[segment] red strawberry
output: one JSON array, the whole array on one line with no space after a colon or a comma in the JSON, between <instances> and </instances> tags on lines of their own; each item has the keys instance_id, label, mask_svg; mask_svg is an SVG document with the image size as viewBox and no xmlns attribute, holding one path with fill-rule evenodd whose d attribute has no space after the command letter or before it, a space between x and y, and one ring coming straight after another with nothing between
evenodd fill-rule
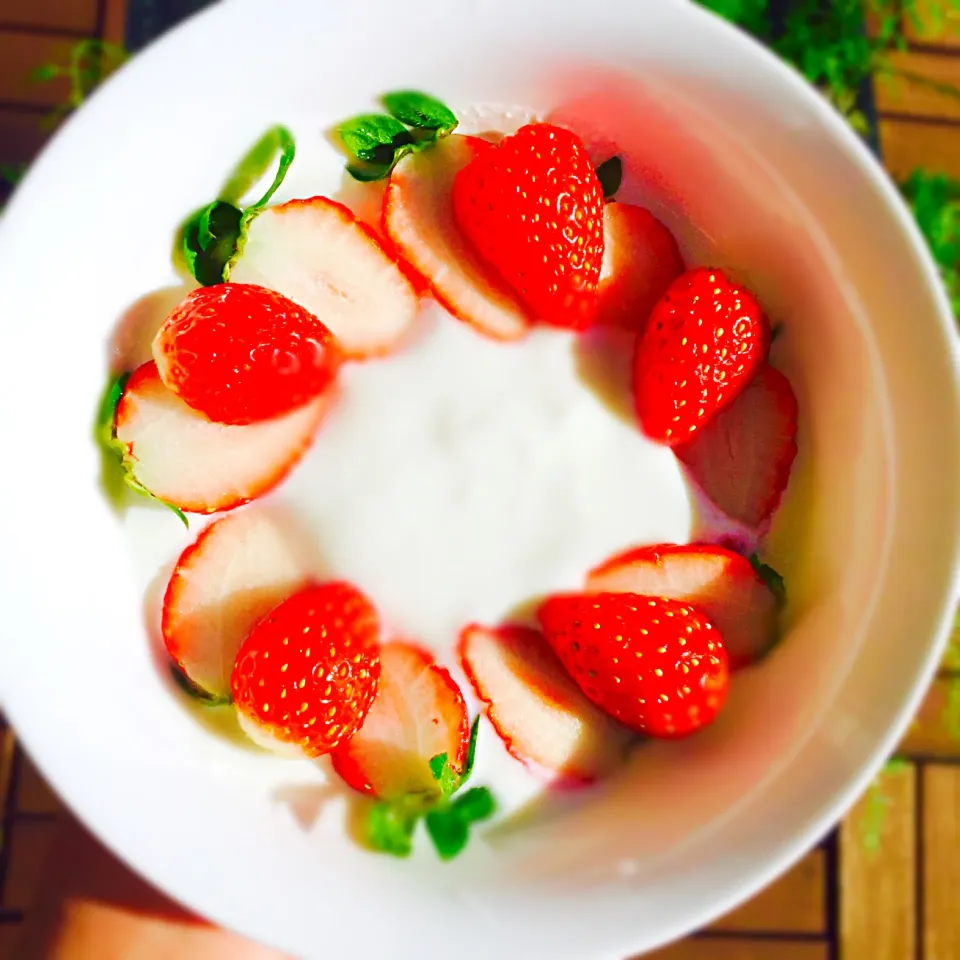
<instances>
[{"instance_id":1,"label":"red strawberry","mask_svg":"<svg viewBox=\"0 0 960 960\"><path fill-rule=\"evenodd\" d=\"M681 738L712 723L725 701L729 680L727 652L719 633L705 616L687 603L629 593L562 594L549 598L537 612L544 634L577 684L599 707L640 733L659 738Z\"/></svg>"},{"instance_id":2,"label":"red strawberry","mask_svg":"<svg viewBox=\"0 0 960 960\"><path fill-rule=\"evenodd\" d=\"M333 582L306 588L287 599L254 626L238 652L231 678L231 689L240 724L252 740L283 755L313 757L328 753L353 736L362 724L377 694L380 671L378 647L379 623L376 611L365 597L349 583Z\"/></svg>"},{"instance_id":3,"label":"red strawberry","mask_svg":"<svg viewBox=\"0 0 960 960\"><path fill-rule=\"evenodd\" d=\"M689 442L675 448L676 456L687 465L693 477L710 500L729 516L753 528L758 527L774 513L788 484L792 466L796 456L798 405L789 382L783 374L768 365L764 365L739 397Z\"/></svg>"},{"instance_id":4,"label":"red strawberry","mask_svg":"<svg viewBox=\"0 0 960 960\"><path fill-rule=\"evenodd\" d=\"M332 399L330 391L285 416L246 426L230 426L214 423L191 408L165 387L153 362L147 362L131 374L118 405L114 426L116 440L124 449L124 463L133 480L160 499L188 512L209 513L228 510L263 495L283 479L309 446Z\"/></svg>"},{"instance_id":5,"label":"red strawberry","mask_svg":"<svg viewBox=\"0 0 960 960\"><path fill-rule=\"evenodd\" d=\"M753 295L727 278L721 271L709 268L691 270L675 281L654 309L637 344L634 367L634 397L641 426L650 438L674 446L686 441L739 395L769 351L769 325Z\"/></svg>"},{"instance_id":6,"label":"red strawberry","mask_svg":"<svg viewBox=\"0 0 960 960\"><path fill-rule=\"evenodd\" d=\"M419 307L418 295L393 256L370 226L360 222L346 206L324 197L315 197L268 208L251 222L239 259L230 267L230 281L257 284L278 291L313 314L335 335L338 345L347 357L361 358L385 354L395 350L411 332Z\"/></svg>"},{"instance_id":7,"label":"red strawberry","mask_svg":"<svg viewBox=\"0 0 960 960\"><path fill-rule=\"evenodd\" d=\"M274 418L298 409L321 394L335 378L341 354L332 334L317 318L282 295L255 285L229 283L196 289L168 315L153 341L153 354L163 383L189 406L216 423L242 425Z\"/></svg>"},{"instance_id":8,"label":"red strawberry","mask_svg":"<svg viewBox=\"0 0 960 960\"><path fill-rule=\"evenodd\" d=\"M638 206L618 202L608 204L604 211L604 255L599 287L599 305L596 324L620 327L637 332L642 331L653 308L671 285L684 271L684 263L675 239L668 229L647 210Z\"/></svg>"},{"instance_id":9,"label":"red strawberry","mask_svg":"<svg viewBox=\"0 0 960 960\"><path fill-rule=\"evenodd\" d=\"M748 559L724 548L711 545L679 545L664 544L633 549L612 558L589 573L585 589L591 593L628 593L661 597L693 604L707 616L723 637L732 669L751 664L768 650L775 634L777 618L777 599Z\"/></svg>"},{"instance_id":10,"label":"red strawberry","mask_svg":"<svg viewBox=\"0 0 960 960\"><path fill-rule=\"evenodd\" d=\"M476 694L487 705L486 714L508 750L516 759L576 783L591 782L607 774L624 760L631 738L629 732L591 703L578 688L539 632L522 626L507 626L493 629L471 624L462 632L459 647L461 664Z\"/></svg>"},{"instance_id":11,"label":"red strawberry","mask_svg":"<svg viewBox=\"0 0 960 960\"><path fill-rule=\"evenodd\" d=\"M430 767L430 760L445 753L454 772L463 773L470 737L466 704L459 688L445 669L436 665L430 654L406 642L391 642L382 647L380 653L381 670L378 696L359 731L332 754L334 768L351 787L386 800L395 800L410 794L439 794L440 786Z\"/></svg>"},{"instance_id":12,"label":"red strawberry","mask_svg":"<svg viewBox=\"0 0 960 960\"><path fill-rule=\"evenodd\" d=\"M495 149L480 138L453 135L443 139L429 149L408 155L392 171L384 198L383 226L401 256L426 278L436 299L456 317L470 324L483 334L499 340L512 340L524 336L530 325L524 309L504 284L491 277L458 229L453 212L452 191L455 177L480 151Z\"/></svg>"},{"instance_id":13,"label":"red strawberry","mask_svg":"<svg viewBox=\"0 0 960 960\"><path fill-rule=\"evenodd\" d=\"M603 230L604 193L584 145L575 134L557 126L542 123L527 125L489 150L481 150L456 177L453 190L454 212L461 230L485 262L516 291L534 318L556 326L580 330L591 326L597 310L597 292L604 249Z\"/></svg>"},{"instance_id":14,"label":"red strawberry","mask_svg":"<svg viewBox=\"0 0 960 960\"><path fill-rule=\"evenodd\" d=\"M297 548L296 543L267 512L254 508L219 519L203 530L195 541L182 552L165 592L162 614L162 633L169 654L193 685L214 699L227 699L230 695L230 676L238 649L254 624L309 581L311 563Z\"/></svg>"}]
</instances>

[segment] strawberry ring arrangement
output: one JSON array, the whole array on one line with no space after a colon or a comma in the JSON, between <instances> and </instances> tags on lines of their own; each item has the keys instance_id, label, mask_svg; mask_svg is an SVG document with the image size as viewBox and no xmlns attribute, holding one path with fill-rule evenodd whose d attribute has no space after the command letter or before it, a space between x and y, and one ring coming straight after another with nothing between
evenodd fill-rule
<instances>
[{"instance_id":1,"label":"strawberry ring arrangement","mask_svg":"<svg viewBox=\"0 0 960 960\"><path fill-rule=\"evenodd\" d=\"M357 116L337 129L353 179L383 186L380 223L364 223L346 206L323 195L269 205L295 156L293 137L283 128L270 129L245 160L223 196L189 218L182 235L182 259L199 285L165 317L152 343L152 360L114 380L101 413L101 438L135 491L166 504L179 515L220 513L179 556L165 591L161 630L175 676L196 699L234 711L244 734L268 751L299 758L327 757L348 786L371 798L366 820L371 847L398 856L409 855L420 822L445 860L465 848L472 825L493 816L496 804L488 786L463 788L472 770L480 716L471 723L461 686L427 649L390 633L371 598L347 580L322 578L270 515L248 505L290 474L337 402L342 367L410 348L420 302L430 297L481 336L511 342L541 324L576 337L598 327L622 330L631 342L635 430L674 453L705 498L736 523L762 535L781 501L797 451L797 403L787 379L769 363L770 325L755 296L720 269L686 267L675 237L645 208L616 200L623 172L619 157L593 158L575 132L547 122L531 122L510 135L477 137L457 134L458 119L443 103L408 90L384 96L385 113ZM616 770L640 740L685 738L711 725L724 706L732 675L758 662L776 640L784 581L753 552L748 556L719 543L633 545L585 573L581 589L544 598L530 622L464 623L456 645L458 667L511 756L558 784L592 784ZM236 201L280 154L278 170L267 194L246 209Z\"/></svg>"}]
</instances>

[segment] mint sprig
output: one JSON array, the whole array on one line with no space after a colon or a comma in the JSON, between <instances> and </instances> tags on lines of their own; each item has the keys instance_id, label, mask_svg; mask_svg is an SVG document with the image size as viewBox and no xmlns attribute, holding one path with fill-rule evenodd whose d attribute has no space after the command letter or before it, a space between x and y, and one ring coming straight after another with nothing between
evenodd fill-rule
<instances>
[{"instance_id":1,"label":"mint sprig","mask_svg":"<svg viewBox=\"0 0 960 960\"><path fill-rule=\"evenodd\" d=\"M124 373L110 380L102 397L95 426L95 438L104 455L105 467L120 467L125 487L166 507L178 517L189 530L189 521L184 512L174 505L156 496L143 485L132 473L125 445L118 440L116 434L116 424L117 410L130 376L130 373Z\"/></svg>"},{"instance_id":2,"label":"mint sprig","mask_svg":"<svg viewBox=\"0 0 960 960\"><path fill-rule=\"evenodd\" d=\"M785 581L781 574L769 565L763 562L758 554L754 553L748 558L754 570L774 596L780 606L785 605L787 598Z\"/></svg>"},{"instance_id":3,"label":"mint sprig","mask_svg":"<svg viewBox=\"0 0 960 960\"><path fill-rule=\"evenodd\" d=\"M409 153L425 149L452 133L458 125L457 117L445 104L430 95L417 91L405 90L385 94L380 100L388 113L369 113L356 116L345 121L336 128L336 136L348 159L346 170L353 178L363 183L385 179L399 160Z\"/></svg>"},{"instance_id":4,"label":"mint sprig","mask_svg":"<svg viewBox=\"0 0 960 960\"><path fill-rule=\"evenodd\" d=\"M412 854L414 833L419 822L423 820L428 834L439 857L445 861L455 858L468 845L471 825L490 818L496 810L495 800L488 787L476 787L460 792L469 779L473 769L479 725L479 716L472 725L466 761L462 772L456 771L445 752L433 757L429 762L431 773L437 784L436 790L407 795L396 800L378 802L371 809L367 823L368 842L375 850L402 858Z\"/></svg>"},{"instance_id":5,"label":"mint sprig","mask_svg":"<svg viewBox=\"0 0 960 960\"><path fill-rule=\"evenodd\" d=\"M266 131L237 165L224 187L219 198L197 211L188 219L181 232L182 253L189 271L201 285L210 286L227 280L232 266L241 255L250 223L270 201L281 185L295 157L296 147L294 137L285 127L275 126ZM239 207L240 200L264 174L279 154L276 173L269 187L259 200L243 209Z\"/></svg>"},{"instance_id":6,"label":"mint sprig","mask_svg":"<svg viewBox=\"0 0 960 960\"><path fill-rule=\"evenodd\" d=\"M187 695L207 707L227 705L231 702L231 698L212 694L195 684L176 664L171 664L170 670L172 678L177 686Z\"/></svg>"},{"instance_id":7,"label":"mint sprig","mask_svg":"<svg viewBox=\"0 0 960 960\"><path fill-rule=\"evenodd\" d=\"M602 188L605 200L609 202L614 199L622 184L623 168L622 159L618 156L614 156L596 166L596 172Z\"/></svg>"}]
</instances>

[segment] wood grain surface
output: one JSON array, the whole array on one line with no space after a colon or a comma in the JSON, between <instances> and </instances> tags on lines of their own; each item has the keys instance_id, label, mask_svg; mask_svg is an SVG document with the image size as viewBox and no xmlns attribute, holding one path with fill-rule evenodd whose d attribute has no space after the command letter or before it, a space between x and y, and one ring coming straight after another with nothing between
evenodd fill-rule
<instances>
[{"instance_id":1,"label":"wood grain surface","mask_svg":"<svg viewBox=\"0 0 960 960\"><path fill-rule=\"evenodd\" d=\"M705 931L652 955L658 960L938 960L960 959L960 642L952 650L900 748L906 761L886 771L835 832L765 891ZM960 15L938 16L944 0L924 0L921 23L909 26L910 47L894 57L895 74L877 83L881 149L892 176L901 179L920 166L960 176L960 98L937 89L936 84L960 84ZM89 36L123 39L123 0L1 0L0 5L0 164L24 163L34 155L49 134L39 123L63 90L28 83L24 75L39 63L61 59L75 38ZM36 897L44 863L62 815L62 806L0 719L0 797L3 833L0 848L0 960L14 960L17 931Z\"/></svg>"}]
</instances>

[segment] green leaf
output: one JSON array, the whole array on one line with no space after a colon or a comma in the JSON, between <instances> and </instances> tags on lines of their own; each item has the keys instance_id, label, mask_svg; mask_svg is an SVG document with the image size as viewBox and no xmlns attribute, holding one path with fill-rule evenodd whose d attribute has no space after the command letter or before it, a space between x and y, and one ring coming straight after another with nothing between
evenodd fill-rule
<instances>
[{"instance_id":1,"label":"green leaf","mask_svg":"<svg viewBox=\"0 0 960 960\"><path fill-rule=\"evenodd\" d=\"M467 754L463 772L460 779L460 786L463 786L469 779L472 773L475 764L476 750L480 721L479 714L475 719L471 727L470 737Z\"/></svg>"},{"instance_id":2,"label":"green leaf","mask_svg":"<svg viewBox=\"0 0 960 960\"><path fill-rule=\"evenodd\" d=\"M370 846L375 850L402 858L410 856L413 848L412 838L419 816L403 803L379 802L371 808L367 823L367 836Z\"/></svg>"},{"instance_id":3,"label":"green leaf","mask_svg":"<svg viewBox=\"0 0 960 960\"><path fill-rule=\"evenodd\" d=\"M785 604L787 597L784 579L774 568L762 562L758 553L750 555L749 560L755 571L774 595L781 606Z\"/></svg>"},{"instance_id":4,"label":"green leaf","mask_svg":"<svg viewBox=\"0 0 960 960\"><path fill-rule=\"evenodd\" d=\"M48 82L60 76L63 72L62 68L54 64L43 64L33 69L28 75L28 81L39 83Z\"/></svg>"},{"instance_id":5,"label":"green leaf","mask_svg":"<svg viewBox=\"0 0 960 960\"><path fill-rule=\"evenodd\" d=\"M346 169L350 176L360 182L375 182L386 178L390 173L394 165L392 162L388 164L381 164L367 163L360 161L355 161L347 165Z\"/></svg>"},{"instance_id":6,"label":"green leaf","mask_svg":"<svg viewBox=\"0 0 960 960\"><path fill-rule=\"evenodd\" d=\"M493 795L487 787L476 787L468 790L456 797L452 804L452 809L456 811L462 820L468 823L472 823L487 819L495 813L496 805Z\"/></svg>"},{"instance_id":7,"label":"green leaf","mask_svg":"<svg viewBox=\"0 0 960 960\"><path fill-rule=\"evenodd\" d=\"M458 126L458 120L454 113L442 102L424 93L416 91L396 91L382 96L382 104L392 116L406 125L420 130L433 131L439 136L446 136Z\"/></svg>"},{"instance_id":8,"label":"green leaf","mask_svg":"<svg viewBox=\"0 0 960 960\"><path fill-rule=\"evenodd\" d=\"M619 190L622 183L623 168L622 159L618 156L614 156L605 161L598 166L596 171L606 200L612 200Z\"/></svg>"},{"instance_id":9,"label":"green leaf","mask_svg":"<svg viewBox=\"0 0 960 960\"><path fill-rule=\"evenodd\" d=\"M207 287L224 281L227 265L236 253L242 230L243 215L239 209L227 202L218 200L196 212L185 225L183 233L183 254L188 267L199 283Z\"/></svg>"},{"instance_id":10,"label":"green leaf","mask_svg":"<svg viewBox=\"0 0 960 960\"><path fill-rule=\"evenodd\" d=\"M445 861L454 858L465 848L469 838L469 823L463 819L453 807L431 810L426 817L426 825L428 833L440 858Z\"/></svg>"},{"instance_id":11,"label":"green leaf","mask_svg":"<svg viewBox=\"0 0 960 960\"><path fill-rule=\"evenodd\" d=\"M414 140L407 128L395 118L377 114L368 114L355 117L341 124L337 132L347 152L356 159L378 165L391 165L396 162L398 151L413 144Z\"/></svg>"},{"instance_id":12,"label":"green leaf","mask_svg":"<svg viewBox=\"0 0 960 960\"><path fill-rule=\"evenodd\" d=\"M450 763L447 753L434 756L429 762L430 769L434 778L439 784L441 796L445 798L449 797L459 788L460 778Z\"/></svg>"},{"instance_id":13,"label":"green leaf","mask_svg":"<svg viewBox=\"0 0 960 960\"><path fill-rule=\"evenodd\" d=\"M171 665L171 674L174 681L181 690L193 699L207 706L221 706L231 703L231 697L221 697L211 694L197 685L178 667Z\"/></svg>"},{"instance_id":14,"label":"green leaf","mask_svg":"<svg viewBox=\"0 0 960 960\"><path fill-rule=\"evenodd\" d=\"M265 174L279 151L280 157L277 171L272 183L263 197L247 209L260 209L267 204L282 183L295 157L296 145L293 135L286 127L278 125L268 129L237 164L220 193L219 199L238 207L242 199Z\"/></svg>"}]
</instances>

